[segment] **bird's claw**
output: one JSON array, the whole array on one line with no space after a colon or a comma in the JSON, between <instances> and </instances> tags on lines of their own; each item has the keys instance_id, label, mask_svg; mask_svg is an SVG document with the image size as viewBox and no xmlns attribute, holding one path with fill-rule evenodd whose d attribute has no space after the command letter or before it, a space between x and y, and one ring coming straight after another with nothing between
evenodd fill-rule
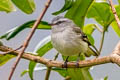
<instances>
[{"instance_id":1,"label":"bird's claw","mask_svg":"<svg viewBox=\"0 0 120 80\"><path fill-rule=\"evenodd\" d=\"M67 68L67 62L66 60L62 66L63 68Z\"/></svg>"}]
</instances>

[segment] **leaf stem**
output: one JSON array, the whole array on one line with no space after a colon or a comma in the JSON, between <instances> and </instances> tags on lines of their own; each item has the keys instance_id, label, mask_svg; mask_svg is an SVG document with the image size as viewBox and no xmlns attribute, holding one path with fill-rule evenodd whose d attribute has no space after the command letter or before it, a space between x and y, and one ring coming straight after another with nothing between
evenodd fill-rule
<instances>
[{"instance_id":1,"label":"leaf stem","mask_svg":"<svg viewBox=\"0 0 120 80\"><path fill-rule=\"evenodd\" d=\"M94 25L98 31L102 33L104 31L102 29L95 24Z\"/></svg>"},{"instance_id":2,"label":"leaf stem","mask_svg":"<svg viewBox=\"0 0 120 80\"><path fill-rule=\"evenodd\" d=\"M47 67L46 76L45 75L45 80L49 80L50 75L52 67ZM54 58L55 61L58 57L59 53L57 53Z\"/></svg>"},{"instance_id":3,"label":"leaf stem","mask_svg":"<svg viewBox=\"0 0 120 80\"><path fill-rule=\"evenodd\" d=\"M99 53L101 53L104 41L105 31L106 30L103 30L102 35L102 37L100 43Z\"/></svg>"}]
</instances>

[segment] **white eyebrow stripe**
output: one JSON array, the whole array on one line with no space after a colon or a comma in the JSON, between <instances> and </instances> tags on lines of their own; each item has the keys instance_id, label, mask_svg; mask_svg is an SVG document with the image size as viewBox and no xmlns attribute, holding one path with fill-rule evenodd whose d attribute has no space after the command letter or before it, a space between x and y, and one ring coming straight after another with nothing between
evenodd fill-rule
<instances>
[{"instance_id":1,"label":"white eyebrow stripe","mask_svg":"<svg viewBox=\"0 0 120 80\"><path fill-rule=\"evenodd\" d=\"M69 19L62 18L58 20L53 23L56 23L60 21L67 21Z\"/></svg>"},{"instance_id":2,"label":"white eyebrow stripe","mask_svg":"<svg viewBox=\"0 0 120 80\"><path fill-rule=\"evenodd\" d=\"M62 18L57 21L67 21L69 19L63 18Z\"/></svg>"}]
</instances>

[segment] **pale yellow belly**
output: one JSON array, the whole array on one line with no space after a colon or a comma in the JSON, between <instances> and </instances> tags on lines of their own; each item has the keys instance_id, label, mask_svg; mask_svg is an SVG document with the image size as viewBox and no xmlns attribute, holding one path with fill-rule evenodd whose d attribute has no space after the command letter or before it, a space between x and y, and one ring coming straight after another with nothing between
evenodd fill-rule
<instances>
[{"instance_id":1,"label":"pale yellow belly","mask_svg":"<svg viewBox=\"0 0 120 80\"><path fill-rule=\"evenodd\" d=\"M60 53L63 55L67 56L78 55L79 53L87 51L88 46L87 43L83 42L80 38L79 41L76 42L75 39L70 39L70 40L65 38L65 34L64 36L61 32L61 34L55 34L51 36L52 43L54 48Z\"/></svg>"}]
</instances>

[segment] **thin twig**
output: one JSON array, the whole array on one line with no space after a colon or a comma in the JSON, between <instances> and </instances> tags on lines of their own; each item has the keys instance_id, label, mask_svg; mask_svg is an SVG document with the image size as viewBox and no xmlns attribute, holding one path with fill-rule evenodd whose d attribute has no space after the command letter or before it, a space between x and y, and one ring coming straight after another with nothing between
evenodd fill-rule
<instances>
[{"instance_id":1,"label":"thin twig","mask_svg":"<svg viewBox=\"0 0 120 80\"><path fill-rule=\"evenodd\" d=\"M105 29L102 33L102 36L100 44L99 52L100 54L103 46L105 33Z\"/></svg>"},{"instance_id":2,"label":"thin twig","mask_svg":"<svg viewBox=\"0 0 120 80\"><path fill-rule=\"evenodd\" d=\"M2 53L0 54L5 55L14 51L21 49L23 46L21 46L17 48L7 52Z\"/></svg>"},{"instance_id":3,"label":"thin twig","mask_svg":"<svg viewBox=\"0 0 120 80\"><path fill-rule=\"evenodd\" d=\"M110 4L112 12L113 12L115 19L120 30L120 20L116 12L116 8L115 10L112 0L108 0Z\"/></svg>"},{"instance_id":4,"label":"thin twig","mask_svg":"<svg viewBox=\"0 0 120 80\"><path fill-rule=\"evenodd\" d=\"M53 67L47 67L46 76L45 75L45 80L49 80L50 72L51 74L51 68ZM55 61L58 57L59 53L57 53L54 58Z\"/></svg>"},{"instance_id":5,"label":"thin twig","mask_svg":"<svg viewBox=\"0 0 120 80\"><path fill-rule=\"evenodd\" d=\"M21 56L22 56L30 41L35 31L41 20L45 14L52 0L48 0L46 4L45 3L45 7L40 15L34 24L31 30L31 31L27 37L23 44L23 46L18 56L17 57L17 58L14 65L13 66L9 76L8 80L11 80L13 74L17 66L17 65L19 62L21 58Z\"/></svg>"}]
</instances>

